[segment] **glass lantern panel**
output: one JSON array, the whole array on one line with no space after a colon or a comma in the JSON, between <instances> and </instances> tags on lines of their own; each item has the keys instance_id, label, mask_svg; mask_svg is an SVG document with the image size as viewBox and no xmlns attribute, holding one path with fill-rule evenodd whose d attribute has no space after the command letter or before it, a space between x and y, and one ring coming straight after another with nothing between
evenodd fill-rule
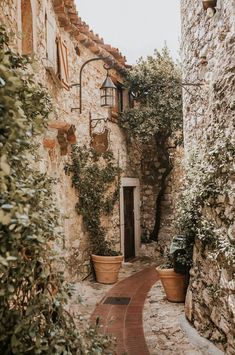
<instances>
[{"instance_id":1,"label":"glass lantern panel","mask_svg":"<svg viewBox=\"0 0 235 355\"><path fill-rule=\"evenodd\" d=\"M115 89L111 88L103 88L105 89L101 89L101 106L104 107L114 107Z\"/></svg>"}]
</instances>

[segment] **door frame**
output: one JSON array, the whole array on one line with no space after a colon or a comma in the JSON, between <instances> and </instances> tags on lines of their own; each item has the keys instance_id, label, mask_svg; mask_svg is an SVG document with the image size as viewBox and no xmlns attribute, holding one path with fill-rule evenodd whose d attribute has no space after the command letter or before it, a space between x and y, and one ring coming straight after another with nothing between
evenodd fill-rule
<instances>
[{"instance_id":1,"label":"door frame","mask_svg":"<svg viewBox=\"0 0 235 355\"><path fill-rule=\"evenodd\" d=\"M124 239L124 196L123 187L133 187L134 189L133 194L134 192L134 222L135 244L135 256L139 256L140 242L140 230L141 232L140 225L140 186L139 179L137 178L131 178L123 177L122 179L121 177L120 196L120 222L121 244L121 251L124 256L124 250L125 246Z\"/></svg>"}]
</instances>

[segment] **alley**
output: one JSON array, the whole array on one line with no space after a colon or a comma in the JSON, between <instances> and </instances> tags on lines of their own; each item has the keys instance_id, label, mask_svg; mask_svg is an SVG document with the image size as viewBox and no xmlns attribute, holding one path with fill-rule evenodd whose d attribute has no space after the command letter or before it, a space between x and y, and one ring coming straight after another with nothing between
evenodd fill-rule
<instances>
[{"instance_id":1,"label":"alley","mask_svg":"<svg viewBox=\"0 0 235 355\"><path fill-rule=\"evenodd\" d=\"M201 345L199 341L192 343L183 329L181 323L184 316L184 303L172 303L167 301L161 284L155 269L156 265L162 260L154 261L147 258L139 258L130 263L125 263L120 271L119 282L114 285L104 285L96 283L91 278L81 283L76 283L76 290L70 304L70 313L94 325L99 319L99 331L108 334L116 338L117 346L115 354L120 355L172 355L207 355L211 354L218 355L223 353L217 352L211 352L208 350L209 342L205 345ZM77 294L81 297L79 303L77 303Z\"/></svg>"},{"instance_id":2,"label":"alley","mask_svg":"<svg viewBox=\"0 0 235 355\"><path fill-rule=\"evenodd\" d=\"M235 95L235 0L193 0L159 1L128 0L123 7L121 0L113 6L109 0L0 0L0 322L0 355L222 355L235 355ZM104 28L95 28L99 17ZM173 42L168 42L168 34L175 35ZM88 10L83 16L83 3ZM153 47L145 47L150 39Z\"/></svg>"}]
</instances>

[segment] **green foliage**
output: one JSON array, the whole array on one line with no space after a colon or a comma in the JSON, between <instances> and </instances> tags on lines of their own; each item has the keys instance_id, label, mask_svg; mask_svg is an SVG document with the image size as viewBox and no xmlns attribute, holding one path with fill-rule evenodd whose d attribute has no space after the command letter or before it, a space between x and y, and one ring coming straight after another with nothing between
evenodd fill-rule
<instances>
[{"instance_id":1,"label":"green foliage","mask_svg":"<svg viewBox=\"0 0 235 355\"><path fill-rule=\"evenodd\" d=\"M108 335L103 334L99 333L99 318L97 318L96 321L96 325L92 327L88 327L85 332L83 340L84 344L84 354L93 355L111 355L117 353L115 352L116 342L116 338L112 337L112 338Z\"/></svg>"},{"instance_id":2,"label":"green foliage","mask_svg":"<svg viewBox=\"0 0 235 355\"><path fill-rule=\"evenodd\" d=\"M72 157L72 165L67 165L65 169L68 174L72 174L72 185L77 189L79 199L76 208L77 212L83 216L83 222L90 236L92 254L107 256L118 255L111 247L109 242L105 239L106 231L101 222L102 215L110 215L119 196L119 184L117 180L120 170L114 163L113 153L109 152L98 154L91 148L73 146ZM116 186L113 192L115 180L116 182Z\"/></svg>"},{"instance_id":3,"label":"green foliage","mask_svg":"<svg viewBox=\"0 0 235 355\"><path fill-rule=\"evenodd\" d=\"M180 232L184 234L188 246L187 263L192 265L192 257L193 247L195 240L199 240L204 248L210 249L216 251L217 257L223 258L227 264L233 264L235 259L235 247L229 239L227 233L228 228L233 222L235 216L229 218L226 214L226 202L228 199L230 189L229 184L229 179L233 170L233 165L235 154L235 150L230 138L225 136L225 131L217 129L213 131L208 140L206 148L202 151L194 153L186 168L187 174L186 173L185 186L178 208L178 213L177 226ZM218 229L218 223L222 226Z\"/></svg>"},{"instance_id":4,"label":"green foliage","mask_svg":"<svg viewBox=\"0 0 235 355\"><path fill-rule=\"evenodd\" d=\"M0 27L0 147L1 151L0 170L0 184L1 188L0 205L0 350L2 355L15 354L19 355L32 354L105 354L110 345L110 341L97 333L96 328L89 328L83 337L79 334L72 318L64 309L69 291L64 281L62 273L56 272L53 263L57 256L52 251L53 241L61 236L56 234L57 222L57 212L52 203L51 180L33 168L36 157L37 148L34 142L41 133L46 125L52 106L49 96L40 84L36 84L34 76L28 74L28 59L12 52L8 47L8 37L4 28Z\"/></svg>"},{"instance_id":5,"label":"green foliage","mask_svg":"<svg viewBox=\"0 0 235 355\"><path fill-rule=\"evenodd\" d=\"M178 66L173 61L166 47L160 52L156 51L154 56L150 56L145 60L141 59L132 69L127 75L127 84L139 105L123 113L120 120L120 124L127 130L130 137L134 137L143 142L148 141L153 137L160 133L163 137L168 137L179 130L182 130L182 99L181 74Z\"/></svg>"},{"instance_id":6,"label":"green foliage","mask_svg":"<svg viewBox=\"0 0 235 355\"><path fill-rule=\"evenodd\" d=\"M56 211L52 203L51 182L46 176L34 170L33 166L35 146L32 139L43 130L51 110L51 103L47 94L41 86L36 84L33 75L27 75L27 69L28 59L12 52L7 46L8 40L5 30L1 26L0 31L0 76L1 80L0 95L0 142L1 150L0 173L1 184L0 211L0 222L1 226L0 241L0 340L1 354L67 354L75 353L80 346L80 339L70 318L64 311L63 306L66 299L66 291L61 274L54 271L52 266L53 256L50 252L49 244L57 237L55 230L57 224Z\"/></svg>"},{"instance_id":7,"label":"green foliage","mask_svg":"<svg viewBox=\"0 0 235 355\"><path fill-rule=\"evenodd\" d=\"M151 239L157 241L161 223L161 214L162 216L161 203L165 192L167 179L172 169L172 165L168 150L170 140L172 144L181 144L182 140L182 96L181 73L179 68L174 62L170 56L167 47L160 52L156 51L154 55L149 57L145 60L141 59L127 74L127 86L132 93L135 99L135 103L134 107L124 112L120 118L120 125L125 129L130 140L136 140L143 144L147 142L154 145L159 158L160 165L159 170L165 171L156 182L159 186L159 191L156 200L155 223L153 230L149 233ZM144 153L141 159L145 160Z\"/></svg>"}]
</instances>

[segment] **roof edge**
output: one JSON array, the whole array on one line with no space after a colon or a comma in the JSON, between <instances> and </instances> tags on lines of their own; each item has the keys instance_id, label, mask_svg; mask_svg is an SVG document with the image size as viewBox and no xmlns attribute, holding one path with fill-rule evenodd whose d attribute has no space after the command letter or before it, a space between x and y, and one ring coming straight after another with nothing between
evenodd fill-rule
<instances>
[{"instance_id":1,"label":"roof edge","mask_svg":"<svg viewBox=\"0 0 235 355\"><path fill-rule=\"evenodd\" d=\"M81 43L95 54L95 55L106 58L104 61L118 71L124 74L129 66L126 62L126 57L122 55L118 48L115 48L108 44L105 44L103 39L99 35L94 33L86 23L79 17L74 0L52 0L54 10L58 18L59 23L60 27L62 27Z\"/></svg>"}]
</instances>

